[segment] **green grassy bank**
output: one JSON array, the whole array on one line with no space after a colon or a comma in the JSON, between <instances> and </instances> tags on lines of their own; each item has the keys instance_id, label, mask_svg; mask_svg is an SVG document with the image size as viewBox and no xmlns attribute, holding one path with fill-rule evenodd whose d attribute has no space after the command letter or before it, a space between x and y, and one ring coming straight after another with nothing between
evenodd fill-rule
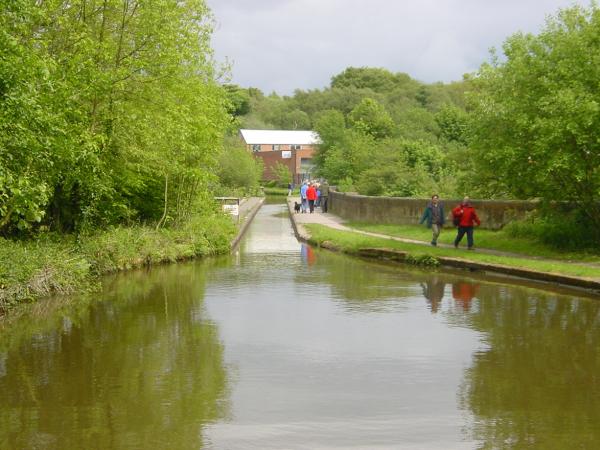
<instances>
[{"instance_id":1,"label":"green grassy bank","mask_svg":"<svg viewBox=\"0 0 600 450\"><path fill-rule=\"evenodd\" d=\"M435 257L446 257L461 258L465 260L491 264L498 264L510 267L523 268L544 272L572 276L596 279L600 279L600 267L588 266L559 261L550 261L484 254L461 249L457 250L437 247L427 247L420 244L405 243L383 238L371 237L351 232L335 230L322 225L312 224L305 224L311 235L310 243L321 246L325 241L348 254L357 254L360 249L369 248L384 248L404 251L408 253L412 261L423 261L428 262L435 261Z\"/></svg>"},{"instance_id":2,"label":"green grassy bank","mask_svg":"<svg viewBox=\"0 0 600 450\"><path fill-rule=\"evenodd\" d=\"M497 231L476 228L475 233L475 247L490 249L518 254L526 256L534 255L539 257L569 261L575 261L600 263L600 254L591 252L564 250L560 250L551 246L527 237L516 236L511 233L510 228ZM345 225L359 230L422 241L427 242L431 241L431 230L425 226L403 225L393 225L371 224L359 222L352 222ZM438 242L451 245L456 237L456 229L452 226L442 229ZM466 245L466 236L463 240L462 245Z\"/></svg>"},{"instance_id":3,"label":"green grassy bank","mask_svg":"<svg viewBox=\"0 0 600 450\"><path fill-rule=\"evenodd\" d=\"M182 227L156 230L148 226L117 227L91 235L70 236L47 234L35 240L23 242L0 239L0 312L5 311L16 304L56 293L66 294L95 288L99 275L133 268L229 252L230 242L235 234L235 224L226 216L195 217Z\"/></svg>"},{"instance_id":4,"label":"green grassy bank","mask_svg":"<svg viewBox=\"0 0 600 450\"><path fill-rule=\"evenodd\" d=\"M272 187L265 187L264 186L263 191L266 196L287 196L288 194L288 189L286 188ZM299 188L295 188L292 192L293 197L294 196L299 196Z\"/></svg>"}]
</instances>

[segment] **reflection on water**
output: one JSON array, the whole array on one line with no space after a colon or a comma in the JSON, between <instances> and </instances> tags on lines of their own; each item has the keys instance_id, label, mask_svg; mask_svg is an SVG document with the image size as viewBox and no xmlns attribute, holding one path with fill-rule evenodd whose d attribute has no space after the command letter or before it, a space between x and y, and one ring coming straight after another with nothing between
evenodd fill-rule
<instances>
[{"instance_id":1,"label":"reflection on water","mask_svg":"<svg viewBox=\"0 0 600 450\"><path fill-rule=\"evenodd\" d=\"M41 320L21 319L0 331L0 448L209 448L220 449L409 448L599 448L600 301L570 296L523 286L508 285L464 272L423 271L400 265L374 263L319 250L297 242L280 205L265 205L235 255L214 260L131 273L108 280L100 298L50 307Z\"/></svg>"},{"instance_id":2,"label":"reflection on water","mask_svg":"<svg viewBox=\"0 0 600 450\"><path fill-rule=\"evenodd\" d=\"M207 317L201 301L205 280L205 268L202 264L158 269L149 273L135 272L108 285L102 300L94 303L84 312L63 315L61 325L47 331L41 322L29 329L21 343L8 348L3 359L5 368L0 377L0 448L22 449L197 448L202 446L201 426L226 415L226 374L223 365L223 348L214 325ZM20 333L15 328L6 331Z\"/></svg>"},{"instance_id":3,"label":"reflection on water","mask_svg":"<svg viewBox=\"0 0 600 450\"><path fill-rule=\"evenodd\" d=\"M463 407L471 410L477 419L470 431L472 438L483 441L491 448L591 449L600 447L600 304L598 300L567 298L538 291L482 285L478 295L482 299L477 309L471 310L467 318L469 326L484 333L489 347L487 351L475 353L461 388L461 402Z\"/></svg>"}]
</instances>

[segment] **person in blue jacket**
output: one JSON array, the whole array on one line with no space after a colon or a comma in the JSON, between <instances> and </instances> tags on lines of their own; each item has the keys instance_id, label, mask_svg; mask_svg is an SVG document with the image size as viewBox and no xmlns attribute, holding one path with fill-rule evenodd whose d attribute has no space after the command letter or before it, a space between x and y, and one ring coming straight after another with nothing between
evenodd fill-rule
<instances>
[{"instance_id":1,"label":"person in blue jacket","mask_svg":"<svg viewBox=\"0 0 600 450\"><path fill-rule=\"evenodd\" d=\"M308 187L308 185L307 181L304 181L300 189L301 205L301 211L302 213L306 213L308 206L308 202L306 194Z\"/></svg>"},{"instance_id":2,"label":"person in blue jacket","mask_svg":"<svg viewBox=\"0 0 600 450\"><path fill-rule=\"evenodd\" d=\"M445 218L443 205L439 201L439 196L435 193L432 197L431 202L427 206L419 222L421 224L426 221L428 228L432 228L432 238L431 245L436 246L438 237L445 222Z\"/></svg>"}]
</instances>

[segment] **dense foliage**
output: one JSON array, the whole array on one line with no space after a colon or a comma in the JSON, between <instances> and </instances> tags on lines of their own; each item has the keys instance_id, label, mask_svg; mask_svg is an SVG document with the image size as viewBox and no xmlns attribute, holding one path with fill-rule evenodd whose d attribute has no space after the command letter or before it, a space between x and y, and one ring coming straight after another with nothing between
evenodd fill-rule
<instances>
[{"instance_id":1,"label":"dense foliage","mask_svg":"<svg viewBox=\"0 0 600 450\"><path fill-rule=\"evenodd\" d=\"M316 159L319 175L326 178L343 190L355 190L368 195L429 196L433 191L448 195L457 194L459 161L465 148L466 125L467 121L464 106L464 92L467 86L464 82L448 84L423 84L402 73L395 74L380 68L351 68L331 78L331 86L323 90L297 91L290 97L273 94L266 96L257 89L231 89L233 99L249 98L249 105L246 114L240 114L238 121L246 128L316 129L323 141Z\"/></svg>"},{"instance_id":2,"label":"dense foliage","mask_svg":"<svg viewBox=\"0 0 600 450\"><path fill-rule=\"evenodd\" d=\"M463 82L426 84L418 82L407 75L376 68L349 68L332 78L330 86L324 90L297 91L291 96L266 95L255 89L244 90L243 97L250 105L238 119L247 128L316 129L323 141L316 158L318 173L343 190L353 190L370 195L427 197L435 192L443 196L493 198L541 199L544 209L526 230L558 246L587 247L593 234L600 243L597 224L600 220L600 106L600 9L593 3L587 8L576 6L562 10L548 18L545 26L538 35L517 33L506 40L502 56L492 52L491 62L483 64L477 73L465 76Z\"/></svg>"},{"instance_id":3,"label":"dense foliage","mask_svg":"<svg viewBox=\"0 0 600 450\"><path fill-rule=\"evenodd\" d=\"M183 222L198 205L206 204L208 184L214 177L222 134L230 122L228 111L232 106L222 88L218 86L210 49L211 17L203 0L156 0L149 2L134 0L50 0L42 2L27 0L0 0L0 208L0 234L12 235L43 225L59 231L80 231L125 221Z\"/></svg>"},{"instance_id":4,"label":"dense foliage","mask_svg":"<svg viewBox=\"0 0 600 450\"><path fill-rule=\"evenodd\" d=\"M254 158L252 154L248 152L238 136L228 136L225 140L225 148L218 160L218 165L217 169L218 181L217 185L213 187L213 191L220 196L231 196L236 195L242 197L250 195L256 195L260 188L260 182L262 178L264 167L263 163L261 159Z\"/></svg>"},{"instance_id":5,"label":"dense foliage","mask_svg":"<svg viewBox=\"0 0 600 450\"><path fill-rule=\"evenodd\" d=\"M484 64L474 79L474 91L472 95L471 148L476 152L473 169L480 180L480 193L489 196L508 196L522 198L538 197L546 201L562 201L580 205L574 213L561 211L562 219L568 213L572 221L587 222L592 232L597 232L600 219L600 96L598 81L600 77L600 10L593 5L588 9L578 7L562 10L554 17L549 18L545 27L538 36L518 33L510 37L504 44L504 58L495 58L491 64Z\"/></svg>"}]
</instances>

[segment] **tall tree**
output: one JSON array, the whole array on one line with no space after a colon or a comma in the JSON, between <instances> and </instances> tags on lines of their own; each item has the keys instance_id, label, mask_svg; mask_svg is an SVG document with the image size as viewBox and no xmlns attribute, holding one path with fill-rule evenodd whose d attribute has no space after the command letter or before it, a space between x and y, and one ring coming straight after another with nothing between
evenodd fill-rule
<instances>
[{"instance_id":1,"label":"tall tree","mask_svg":"<svg viewBox=\"0 0 600 450\"><path fill-rule=\"evenodd\" d=\"M130 219L155 219L184 220L213 177L222 135L230 121L226 108L230 106L223 89L218 86L209 40L212 27L210 12L203 0L157 0L150 2L135 0L49 0L38 3L2 0L8 6L1 11L2 38L10 49L11 60L0 60L1 72L12 71L12 85L4 90L0 114L3 118L0 139L0 214L0 232L15 224L32 224L46 211L48 224L60 230L83 229ZM8 66L25 54L23 68ZM16 157L21 160L17 168L8 170ZM20 179L23 186L14 188L14 179ZM27 192L27 203L18 198ZM32 179L28 186L28 173Z\"/></svg>"},{"instance_id":2,"label":"tall tree","mask_svg":"<svg viewBox=\"0 0 600 450\"><path fill-rule=\"evenodd\" d=\"M480 184L491 194L503 194L519 198L540 197L548 201L560 200L580 204L582 216L597 224L600 220L600 95L598 87L600 73L600 10L594 4L588 8L576 7L562 10L555 16L548 19L545 27L539 35L516 33L503 44L504 58L494 58L491 64L483 64L474 80L472 135L471 143L475 153Z\"/></svg>"}]
</instances>

